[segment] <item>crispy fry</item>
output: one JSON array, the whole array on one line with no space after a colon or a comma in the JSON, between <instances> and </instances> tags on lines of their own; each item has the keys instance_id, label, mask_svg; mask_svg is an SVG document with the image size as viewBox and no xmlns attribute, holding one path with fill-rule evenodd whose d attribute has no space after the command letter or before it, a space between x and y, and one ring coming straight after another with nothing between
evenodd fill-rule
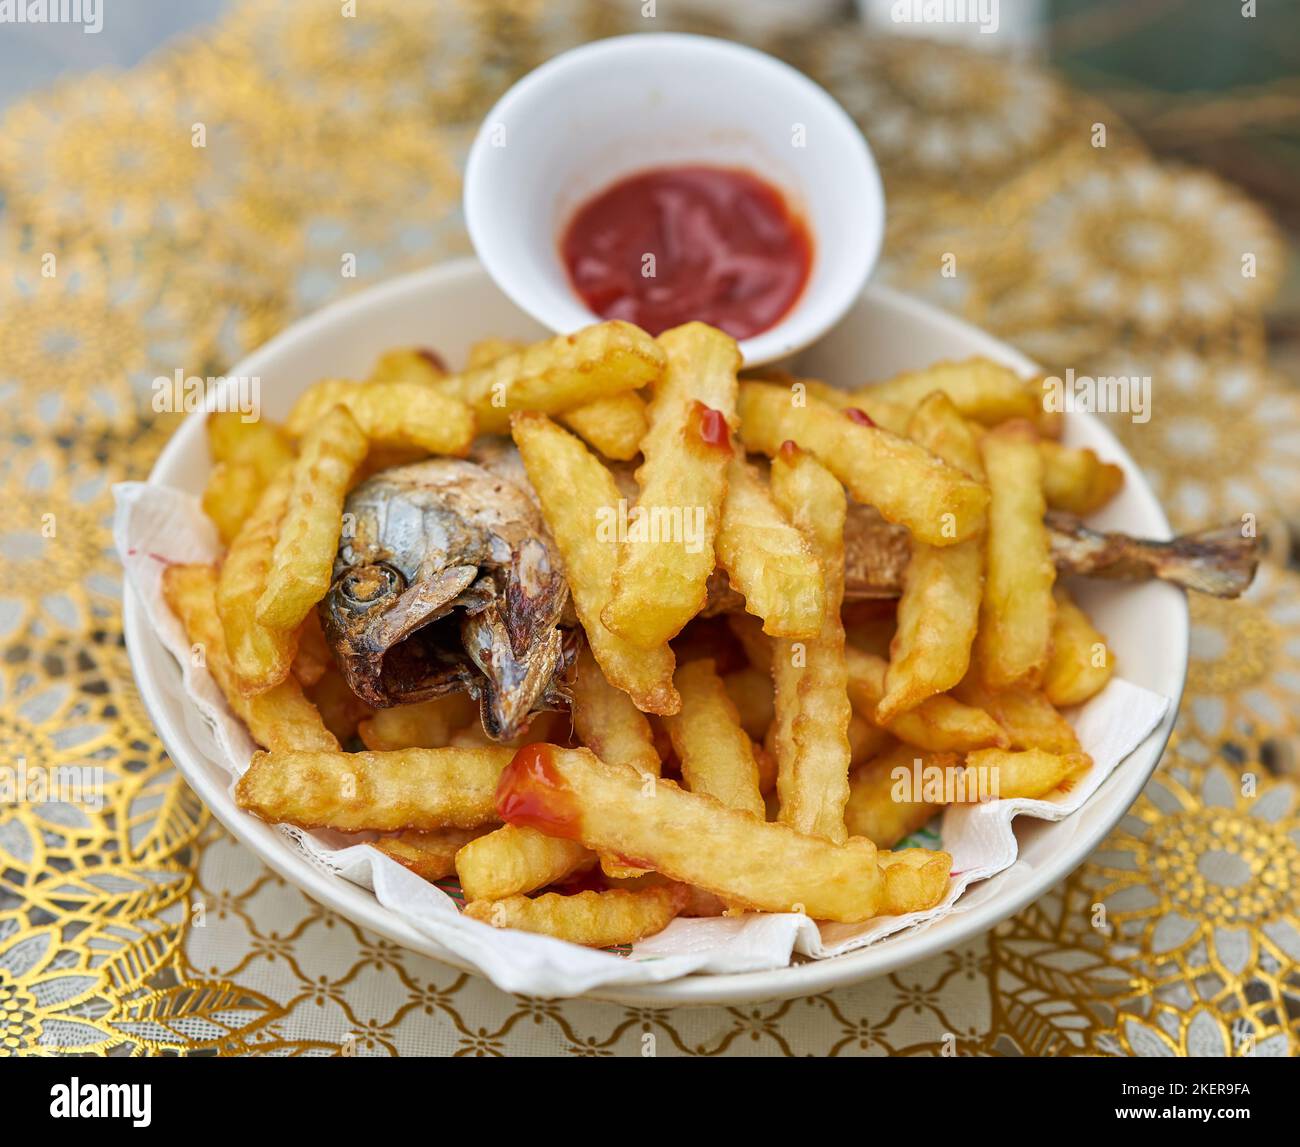
<instances>
[{"instance_id":1,"label":"crispy fry","mask_svg":"<svg viewBox=\"0 0 1300 1147\"><path fill-rule=\"evenodd\" d=\"M803 384L807 394L842 411L853 409L863 412L877 425L898 435L906 434L911 411L906 406L876 397L866 388L855 391L834 386L818 380L806 379L791 379L788 384L794 387Z\"/></svg>"},{"instance_id":2,"label":"crispy fry","mask_svg":"<svg viewBox=\"0 0 1300 1147\"><path fill-rule=\"evenodd\" d=\"M854 838L841 845L801 834L784 825L767 823L704 795L687 792L662 779L647 794L644 781L634 770L604 764L586 750L562 750L549 746L529 746L519 752L500 784L498 806L504 820L580 840L590 848L616 853L678 881L706 889L729 901L768 911L804 910L811 918L858 923L878 912L881 880L872 843Z\"/></svg>"},{"instance_id":3,"label":"crispy fry","mask_svg":"<svg viewBox=\"0 0 1300 1147\"><path fill-rule=\"evenodd\" d=\"M849 721L848 732L851 753L850 758L851 766L856 766L881 753L893 742L894 738L884 729L869 722L855 712Z\"/></svg>"},{"instance_id":4,"label":"crispy fry","mask_svg":"<svg viewBox=\"0 0 1300 1147\"><path fill-rule=\"evenodd\" d=\"M1042 691L1021 687L995 691L982 684L975 674L971 674L953 690L953 695L966 703L982 709L995 719L1008 735L1008 743L1005 747L1013 749L1041 749L1054 753L1071 753L1080 751L1078 738L1072 727L1057 711Z\"/></svg>"},{"instance_id":5,"label":"crispy fry","mask_svg":"<svg viewBox=\"0 0 1300 1147\"><path fill-rule=\"evenodd\" d=\"M597 399L559 414L559 420L605 456L614 460L627 461L635 458L639 451L641 441L649 429L645 402L633 390Z\"/></svg>"},{"instance_id":6,"label":"crispy fry","mask_svg":"<svg viewBox=\"0 0 1300 1147\"><path fill-rule=\"evenodd\" d=\"M900 743L854 769L850 779L850 797L844 814L851 834L871 839L880 849L888 848L929 822L943 808L943 779L952 775L959 766L960 758L955 753L928 753ZM923 782L927 772L941 780L927 795Z\"/></svg>"},{"instance_id":7,"label":"crispy fry","mask_svg":"<svg viewBox=\"0 0 1300 1147\"><path fill-rule=\"evenodd\" d=\"M643 773L660 776L661 764L649 721L624 692L615 688L606 680L589 647L584 646L578 655L572 691L571 706L573 724L579 741L607 763L628 765Z\"/></svg>"},{"instance_id":8,"label":"crispy fry","mask_svg":"<svg viewBox=\"0 0 1300 1147\"><path fill-rule=\"evenodd\" d=\"M897 628L891 643L885 693L877 707L876 719L883 724L916 707L927 698L951 689L966 674L978 625L984 571L984 542L981 532L951 547L933 547L914 540L897 611ZM910 422L909 433L913 440L951 464L977 477L982 477L977 442L951 401L940 391L923 400Z\"/></svg>"},{"instance_id":9,"label":"crispy fry","mask_svg":"<svg viewBox=\"0 0 1300 1147\"><path fill-rule=\"evenodd\" d=\"M409 831L370 842L372 846L427 881L435 881L451 875L455 872L455 858L459 849L483 833L482 829L443 828L424 832Z\"/></svg>"},{"instance_id":10,"label":"crispy fry","mask_svg":"<svg viewBox=\"0 0 1300 1147\"><path fill-rule=\"evenodd\" d=\"M543 513L565 566L574 606L593 653L609 682L629 695L641 711L664 714L676 712L681 702L672 683L674 656L666 643L652 650L638 648L606 628L600 615L609 601L618 552L616 538L603 536L599 528L602 517L618 505L620 494L611 472L576 438L540 414L517 414L511 429L530 480L539 497Z\"/></svg>"},{"instance_id":11,"label":"crispy fry","mask_svg":"<svg viewBox=\"0 0 1300 1147\"><path fill-rule=\"evenodd\" d=\"M319 711L326 726L341 744L346 744L355 736L360 722L373 714L374 710L353 693L339 670L332 664L316 683L305 690L308 696Z\"/></svg>"},{"instance_id":12,"label":"crispy fry","mask_svg":"<svg viewBox=\"0 0 1300 1147\"><path fill-rule=\"evenodd\" d=\"M236 787L237 804L269 822L343 831L424 831L446 827L474 828L497 820L495 805L496 784L514 752L507 747L467 749L411 749L381 753L302 752L298 751L258 753Z\"/></svg>"},{"instance_id":13,"label":"crispy fry","mask_svg":"<svg viewBox=\"0 0 1300 1147\"><path fill-rule=\"evenodd\" d=\"M699 612L707 597L706 583L714 566L714 542L719 526L732 447L729 436L735 417L736 373L741 359L734 339L701 323L691 323L660 334L659 341L667 357L667 368L656 386L648 414L650 427L642 443L643 462L636 472L639 494L627 538L620 543L611 599L600 614L607 627L638 647L654 649L671 639Z\"/></svg>"},{"instance_id":14,"label":"crispy fry","mask_svg":"<svg viewBox=\"0 0 1300 1147\"><path fill-rule=\"evenodd\" d=\"M664 719L681 767L683 780L690 791L714 797L730 807L749 812L762 820L765 808L760 793L759 772L750 738L741 726L739 717L712 660L691 661L677 669L675 683L682 698L681 713Z\"/></svg>"},{"instance_id":15,"label":"crispy fry","mask_svg":"<svg viewBox=\"0 0 1300 1147\"><path fill-rule=\"evenodd\" d=\"M257 621L273 630L294 630L327 591L340 536L344 498L353 477L365 457L368 442L347 409L336 408L324 416L302 441L301 453L291 470L293 487L275 547L264 590L257 604Z\"/></svg>"},{"instance_id":16,"label":"crispy fry","mask_svg":"<svg viewBox=\"0 0 1300 1147\"><path fill-rule=\"evenodd\" d=\"M985 749L967 754L964 767L968 773L974 772L978 778L977 785L982 791L994 793L1000 799L1041 799L1063 783L1080 775L1092 766L1091 757L1082 753L1054 754L1038 748L1015 752L998 749Z\"/></svg>"},{"instance_id":17,"label":"crispy fry","mask_svg":"<svg viewBox=\"0 0 1300 1147\"><path fill-rule=\"evenodd\" d=\"M844 484L855 500L875 506L887 520L906 525L916 538L931 545L946 546L964 540L981 527L989 496L983 485L954 469L911 441L874 426L811 397L803 407L795 406L788 391L768 384L745 382L740 387L739 409L745 446L774 458L785 441L794 441L814 454Z\"/></svg>"},{"instance_id":18,"label":"crispy fry","mask_svg":"<svg viewBox=\"0 0 1300 1147\"><path fill-rule=\"evenodd\" d=\"M806 638L817 636L825 610L825 586L820 567L806 540L775 504L767 484L742 456L733 456L727 467L727 489L715 546L718 564L726 570L732 587L744 596L746 611L762 619L764 632L772 636Z\"/></svg>"},{"instance_id":19,"label":"crispy fry","mask_svg":"<svg viewBox=\"0 0 1300 1147\"><path fill-rule=\"evenodd\" d=\"M255 696L247 697L240 693L226 649L224 634L215 610L216 575L212 567L196 565L171 565L164 571L163 590L168 606L181 622L192 645L201 650L205 665L233 711L246 725L254 741L269 749L338 750L338 742L327 730L318 711L304 696L298 682L291 677Z\"/></svg>"},{"instance_id":20,"label":"crispy fry","mask_svg":"<svg viewBox=\"0 0 1300 1147\"><path fill-rule=\"evenodd\" d=\"M496 337L488 337L474 342L467 353L466 370L475 370L485 367L510 354L514 354L523 350L526 344L519 340Z\"/></svg>"},{"instance_id":21,"label":"crispy fry","mask_svg":"<svg viewBox=\"0 0 1300 1147\"><path fill-rule=\"evenodd\" d=\"M379 356L366 379L369 383L398 381L419 383L427 386L445 377L447 372L441 357L426 348L410 347L391 350Z\"/></svg>"},{"instance_id":22,"label":"crispy fry","mask_svg":"<svg viewBox=\"0 0 1300 1147\"><path fill-rule=\"evenodd\" d=\"M1114 672L1114 658L1105 640L1063 587L1058 585L1054 591L1057 609L1052 635L1052 650L1044 680L1044 691L1051 704L1064 707L1082 704L1103 689Z\"/></svg>"},{"instance_id":23,"label":"crispy fry","mask_svg":"<svg viewBox=\"0 0 1300 1147\"><path fill-rule=\"evenodd\" d=\"M587 891L571 895L550 893L534 898L518 896L496 901L472 901L465 906L465 915L500 928L511 928L546 935L589 947L607 947L632 943L663 930L688 902L690 892L683 886L665 884L634 890Z\"/></svg>"},{"instance_id":24,"label":"crispy fry","mask_svg":"<svg viewBox=\"0 0 1300 1147\"><path fill-rule=\"evenodd\" d=\"M256 616L256 605L265 587L280 526L288 505L292 482L292 469L286 469L268 485L254 510L230 546L220 570L216 594L216 605L234 673L236 690L248 696L271 688L289 676L299 637L294 630L274 631L265 626Z\"/></svg>"},{"instance_id":25,"label":"crispy fry","mask_svg":"<svg viewBox=\"0 0 1300 1147\"><path fill-rule=\"evenodd\" d=\"M1007 734L988 713L942 694L927 699L910 711L901 714L883 726L902 742L933 752L960 751L1009 744ZM887 665L884 659L847 646L846 656L849 678L848 687L849 697L855 712L876 725L876 709L884 694Z\"/></svg>"},{"instance_id":26,"label":"crispy fry","mask_svg":"<svg viewBox=\"0 0 1300 1147\"><path fill-rule=\"evenodd\" d=\"M253 512L265 487L265 480L254 467L231 462L219 461L212 467L202 495L202 510L216 527L221 541L228 546L238 534L243 524Z\"/></svg>"},{"instance_id":27,"label":"crispy fry","mask_svg":"<svg viewBox=\"0 0 1300 1147\"><path fill-rule=\"evenodd\" d=\"M621 392L639 389L654 382L664 370L665 354L652 337L627 322L603 322L570 335L561 335L499 358L487 365L445 378L436 385L441 392L455 396L472 408L478 419L480 433L504 433L509 427L511 413L525 411L557 414Z\"/></svg>"},{"instance_id":28,"label":"crispy fry","mask_svg":"<svg viewBox=\"0 0 1300 1147\"><path fill-rule=\"evenodd\" d=\"M292 673L302 686L315 685L335 663L331 652L326 642L317 612L313 610L307 615L297 634L297 650L291 666Z\"/></svg>"},{"instance_id":29,"label":"crispy fry","mask_svg":"<svg viewBox=\"0 0 1300 1147\"><path fill-rule=\"evenodd\" d=\"M804 536L819 564L825 587L825 610L817 636L806 641L775 640L773 661L778 792L781 800L780 819L800 831L842 843L847 835L842 812L848 797L848 771L852 754L847 731L853 711L848 698L844 631L840 616L844 582L844 530L846 501L843 489L830 472L813 457L790 444L772 461L771 478L773 498Z\"/></svg>"},{"instance_id":30,"label":"crispy fry","mask_svg":"<svg viewBox=\"0 0 1300 1147\"><path fill-rule=\"evenodd\" d=\"M476 706L466 693L458 693L428 701L377 710L359 723L357 730L367 748L376 751L388 751L406 748L437 748L447 746L454 732L473 720L477 714Z\"/></svg>"},{"instance_id":31,"label":"crispy fry","mask_svg":"<svg viewBox=\"0 0 1300 1147\"><path fill-rule=\"evenodd\" d=\"M763 737L774 718L774 689L770 673L751 666L725 675L722 680L728 694L739 715L741 724L750 737L758 740Z\"/></svg>"},{"instance_id":32,"label":"crispy fry","mask_svg":"<svg viewBox=\"0 0 1300 1147\"><path fill-rule=\"evenodd\" d=\"M910 848L898 852L878 851L878 862L884 874L884 903L881 910L884 915L897 915L925 910L938 906L947 889L953 856L945 852L916 848Z\"/></svg>"},{"instance_id":33,"label":"crispy fry","mask_svg":"<svg viewBox=\"0 0 1300 1147\"><path fill-rule=\"evenodd\" d=\"M205 422L210 454L215 463L229 463L241 468L250 468L256 471L264 481L269 481L281 469L293 460L293 449L287 436L280 427L264 419L246 422L242 413L214 411L207 415Z\"/></svg>"},{"instance_id":34,"label":"crispy fry","mask_svg":"<svg viewBox=\"0 0 1300 1147\"><path fill-rule=\"evenodd\" d=\"M1102 462L1093 450L1067 447L1054 442L1040 441L1039 446L1043 464L1042 477L1044 497L1049 508L1085 516L1094 512L1106 504L1123 488L1124 471L1116 465Z\"/></svg>"},{"instance_id":35,"label":"crispy fry","mask_svg":"<svg viewBox=\"0 0 1300 1147\"><path fill-rule=\"evenodd\" d=\"M404 380L362 383L327 379L311 386L296 400L286 427L296 437L306 436L334 407L346 408L369 441L380 445L417 447L429 453L462 456L467 452L475 436L475 416L466 404L419 381Z\"/></svg>"},{"instance_id":36,"label":"crispy fry","mask_svg":"<svg viewBox=\"0 0 1300 1147\"><path fill-rule=\"evenodd\" d=\"M464 845L456 855L455 866L466 898L470 900L497 900L543 887L595 862L595 855L579 842L545 835L535 828L507 824Z\"/></svg>"},{"instance_id":37,"label":"crispy fry","mask_svg":"<svg viewBox=\"0 0 1300 1147\"><path fill-rule=\"evenodd\" d=\"M947 394L962 415L989 426L1014 418L1036 419L1042 408L1040 397L1034 388L1009 368L985 359L975 358L966 361L938 363L917 371L905 372L882 382L866 386L854 393L864 401L889 401L905 407L916 407L930 392L939 391Z\"/></svg>"},{"instance_id":38,"label":"crispy fry","mask_svg":"<svg viewBox=\"0 0 1300 1147\"><path fill-rule=\"evenodd\" d=\"M1048 662L1054 607L1052 589L1055 573L1044 516L1046 508L1042 491L1042 458L1032 428L1025 422L1011 422L987 433L980 443L991 492L987 546L987 568L974 658L984 682L992 688L1038 684Z\"/></svg>"}]
</instances>

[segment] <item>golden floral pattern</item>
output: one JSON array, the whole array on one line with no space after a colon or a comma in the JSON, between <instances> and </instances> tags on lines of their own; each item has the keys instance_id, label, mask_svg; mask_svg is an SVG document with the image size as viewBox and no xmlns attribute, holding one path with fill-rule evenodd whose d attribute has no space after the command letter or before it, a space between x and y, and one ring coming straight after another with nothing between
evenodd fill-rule
<instances>
[{"instance_id":1,"label":"golden floral pattern","mask_svg":"<svg viewBox=\"0 0 1300 1147\"><path fill-rule=\"evenodd\" d=\"M647 27L641 8L577 0L366 0L349 19L340 4L245 2L212 29L123 74L87 76L14 105L0 126L0 499L0 776L24 784L0 801L0 1054L343 1055L845 1055L1296 1054L1300 1040L1294 1000L1300 966L1295 759L1300 623L1296 574L1272 564L1242 603L1193 602L1193 661L1177 740L1141 800L1092 858L1048 896L986 936L882 979L795 1001L675 1010L520 998L356 929L281 880L214 824L167 760L137 695L121 640L119 573L110 552L111 483L144 475L176 419L148 409L151 380L162 373L215 373L317 304L397 272L468 248L456 214L458 167L476 120L514 77L573 42ZM1010 68L958 49L864 36L848 27L811 38L735 29L664 3L652 26L748 36L827 81L869 133L891 189L885 276L1003 333L1056 367L1151 362L1153 422L1122 431L1180 526L1257 513L1281 555L1297 485L1294 394L1266 366L1258 317L1281 273L1272 226L1242 197L1211 178L1151 161L1115 118L1027 63ZM1112 127L1106 149L1091 147L1087 128L1099 118ZM1242 279L1239 254L1258 254L1257 277ZM943 253L955 255L957 275L941 274Z\"/></svg>"}]
</instances>

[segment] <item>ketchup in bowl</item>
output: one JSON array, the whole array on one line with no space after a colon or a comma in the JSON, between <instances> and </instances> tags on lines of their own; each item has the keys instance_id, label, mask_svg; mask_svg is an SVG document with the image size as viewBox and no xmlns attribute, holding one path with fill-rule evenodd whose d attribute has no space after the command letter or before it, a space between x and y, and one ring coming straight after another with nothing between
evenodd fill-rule
<instances>
[{"instance_id":1,"label":"ketchup in bowl","mask_svg":"<svg viewBox=\"0 0 1300 1147\"><path fill-rule=\"evenodd\" d=\"M720 328L739 341L770 329L794 304L807 282L812 262L812 246L808 230L775 187L743 170L702 166L682 166L648 170L623 179L596 195L577 211L560 241L561 253L574 288L591 310L603 318L628 320L653 334L696 319Z\"/></svg>"}]
</instances>

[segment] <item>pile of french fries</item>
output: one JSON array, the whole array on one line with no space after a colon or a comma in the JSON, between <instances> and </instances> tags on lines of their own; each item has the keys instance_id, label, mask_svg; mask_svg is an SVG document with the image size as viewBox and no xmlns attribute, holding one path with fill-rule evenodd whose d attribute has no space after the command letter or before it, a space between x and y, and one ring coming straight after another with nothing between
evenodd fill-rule
<instances>
[{"instance_id":1,"label":"pile of french fries","mask_svg":"<svg viewBox=\"0 0 1300 1147\"><path fill-rule=\"evenodd\" d=\"M816 920L852 923L936 906L949 884L949 855L899 844L949 804L998 797L1042 797L1066 788L1091 765L1062 711L1098 693L1114 669L1105 641L1055 578L1044 511L1093 512L1117 492L1123 474L1088 451L1065 447L1036 385L989 361L947 363L853 391L775 374L742 377L735 341L697 322L651 337L626 323L610 322L528 347L493 340L474 347L466 370L448 374L428 352L387 353L365 381L323 380L302 394L283 427L217 414L207 420L214 467L203 502L227 549L217 565L168 567L165 597L233 710L262 748L237 786L238 803L269 822L370 834L373 846L427 880L457 879L471 918L596 946L624 945L663 929L676 916L799 911ZM507 746L488 741L467 695L373 711L349 692L322 635L315 608L329 587L347 491L368 473L435 454L465 456L480 433L512 436L563 564L584 642L567 685L570 711L537 714L524 738ZM844 532L849 498L908 528L911 559L898 601L844 606ZM611 464L637 458L635 511L646 521L690 512L700 535L607 538L597 519L623 497ZM745 613L701 616L718 570L744 599Z\"/></svg>"}]
</instances>

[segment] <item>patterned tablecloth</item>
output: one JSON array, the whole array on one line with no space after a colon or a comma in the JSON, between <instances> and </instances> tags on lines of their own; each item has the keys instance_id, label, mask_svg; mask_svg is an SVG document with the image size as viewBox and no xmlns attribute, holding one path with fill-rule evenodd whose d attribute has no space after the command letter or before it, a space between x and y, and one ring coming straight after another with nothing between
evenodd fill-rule
<instances>
[{"instance_id":1,"label":"patterned tablecloth","mask_svg":"<svg viewBox=\"0 0 1300 1147\"><path fill-rule=\"evenodd\" d=\"M569 44L614 32L681 26L667 11L647 21L638 5L560 0L303 2L240 5L219 25L124 74L91 74L13 105L0 130L0 755L11 770L92 764L104 770L102 808L24 800L0 804L0 1053L408 1054L640 1054L648 1031L662 1054L1293 1054L1300 1050L1300 839L1295 748L1300 727L1300 577L1285 565L1288 520L1300 523L1300 401L1269 369L1261 315L1283 276L1282 240L1260 209L1213 176L1155 161L1119 118L1037 69L916 41L868 40L855 31L756 40L824 81L862 123L885 170L891 212L882 278L959 311L1059 370L1151 375L1155 416L1145 426L1114 420L1181 528L1252 516L1273 552L1245 601L1193 600L1194 660L1175 739L1142 798L1087 863L1042 901L980 940L878 981L791 1003L662 1011L516 998L360 931L274 876L212 821L169 763L135 691L121 640L120 574L110 544L111 483L145 475L174 422L147 412L151 380L162 373L214 375L303 313L400 271L468 250L458 215L458 167L475 121L513 78Z\"/></svg>"}]
</instances>

